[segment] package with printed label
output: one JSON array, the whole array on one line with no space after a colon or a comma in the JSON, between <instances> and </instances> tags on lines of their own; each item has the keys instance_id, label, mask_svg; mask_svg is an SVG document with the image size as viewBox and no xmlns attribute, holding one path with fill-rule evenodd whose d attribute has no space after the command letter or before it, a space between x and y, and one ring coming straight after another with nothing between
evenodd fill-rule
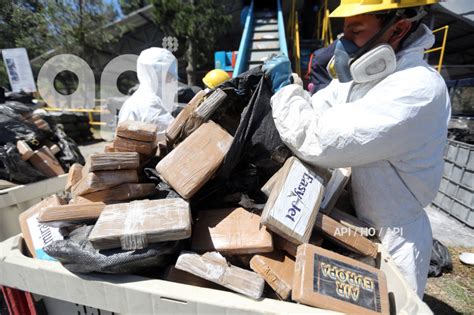
<instances>
[{"instance_id":1,"label":"package with printed label","mask_svg":"<svg viewBox=\"0 0 474 315\"><path fill-rule=\"evenodd\" d=\"M37 221L41 209L46 209L46 208L64 205L66 201L56 195L52 195L26 210L19 215L19 220L22 233L26 244L29 251L35 259L36 258L46 260L55 260L44 252L43 248L50 244L52 241L64 239L57 227L51 227Z\"/></svg>"},{"instance_id":2,"label":"package with printed label","mask_svg":"<svg viewBox=\"0 0 474 315\"><path fill-rule=\"evenodd\" d=\"M106 205L98 220L89 236L89 240L96 249L121 248L125 250L143 249L150 243L179 240L191 237L191 216L189 204L185 200L178 198L169 198L171 199L148 200L132 201L134 202Z\"/></svg>"},{"instance_id":3,"label":"package with printed label","mask_svg":"<svg viewBox=\"0 0 474 315\"><path fill-rule=\"evenodd\" d=\"M274 184L269 197L262 214L262 218L261 222L272 231L296 244L307 243L311 235L312 231L324 192L324 186L328 172L324 170L316 170L299 161L296 157L291 157L285 162L278 179Z\"/></svg>"},{"instance_id":4,"label":"package with printed label","mask_svg":"<svg viewBox=\"0 0 474 315\"><path fill-rule=\"evenodd\" d=\"M258 253L264 253L273 251L272 235L264 226L260 226L260 216L252 213L242 208L236 208L232 209L218 209L199 211L195 223L191 249L198 252L217 251L226 254L232 255Z\"/></svg>"},{"instance_id":5,"label":"package with printed label","mask_svg":"<svg viewBox=\"0 0 474 315\"><path fill-rule=\"evenodd\" d=\"M295 268L292 296L293 300L300 303L322 308L350 314L389 314L389 307L386 277L382 271L355 260L310 244L303 244L298 247Z\"/></svg>"}]
</instances>

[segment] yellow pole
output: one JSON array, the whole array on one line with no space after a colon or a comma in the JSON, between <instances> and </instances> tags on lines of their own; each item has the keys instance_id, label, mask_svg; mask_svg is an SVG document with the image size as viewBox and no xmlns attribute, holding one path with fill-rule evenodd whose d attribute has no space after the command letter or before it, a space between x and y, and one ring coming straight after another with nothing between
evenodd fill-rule
<instances>
[{"instance_id":1,"label":"yellow pole","mask_svg":"<svg viewBox=\"0 0 474 315\"><path fill-rule=\"evenodd\" d=\"M331 21L329 17L330 12L328 11L330 10L327 10L328 22L328 32L329 44L332 44L333 42L332 29L331 25Z\"/></svg>"},{"instance_id":2,"label":"yellow pole","mask_svg":"<svg viewBox=\"0 0 474 315\"><path fill-rule=\"evenodd\" d=\"M316 35L315 37L318 39L320 39L320 35L321 21L321 7L319 11L318 9L317 16L317 23L316 30L315 34L312 36Z\"/></svg>"},{"instance_id":3,"label":"yellow pole","mask_svg":"<svg viewBox=\"0 0 474 315\"><path fill-rule=\"evenodd\" d=\"M299 34L299 26L298 19L296 15L297 14L295 11L295 42L296 50L295 48L296 54L296 72L301 78L301 70L300 53Z\"/></svg>"},{"instance_id":4,"label":"yellow pole","mask_svg":"<svg viewBox=\"0 0 474 315\"><path fill-rule=\"evenodd\" d=\"M449 28L449 25L444 26L445 30L443 38L442 47L439 61L438 68L438 72L441 73L442 66L443 62L445 49L447 40L447 36Z\"/></svg>"},{"instance_id":5,"label":"yellow pole","mask_svg":"<svg viewBox=\"0 0 474 315\"><path fill-rule=\"evenodd\" d=\"M294 14L296 6L296 0L292 0L292 7L291 9L289 22L288 27L289 38L292 39L293 37L294 28L293 30L294 24Z\"/></svg>"}]
</instances>

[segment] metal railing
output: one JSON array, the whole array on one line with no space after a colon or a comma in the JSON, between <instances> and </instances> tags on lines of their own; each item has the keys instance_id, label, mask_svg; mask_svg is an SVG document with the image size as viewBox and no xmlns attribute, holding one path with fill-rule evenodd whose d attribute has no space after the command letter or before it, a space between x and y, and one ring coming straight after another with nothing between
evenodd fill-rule
<instances>
[{"instance_id":1,"label":"metal railing","mask_svg":"<svg viewBox=\"0 0 474 315\"><path fill-rule=\"evenodd\" d=\"M430 49L425 51L425 54L428 54L434 52L440 51L440 56L438 64L438 65L434 67L437 69L439 73L441 72L444 56L449 28L449 24L439 28L432 31L433 34L444 30L444 33L442 42L441 46L433 48Z\"/></svg>"},{"instance_id":2,"label":"metal railing","mask_svg":"<svg viewBox=\"0 0 474 315\"><path fill-rule=\"evenodd\" d=\"M278 32L280 48L280 52L284 55L288 56L288 50L286 40L286 36L285 32L284 21L281 4L281 0L277 0L277 12Z\"/></svg>"},{"instance_id":3,"label":"metal railing","mask_svg":"<svg viewBox=\"0 0 474 315\"><path fill-rule=\"evenodd\" d=\"M292 0L292 6L289 18L288 25L289 33L289 37L293 44L292 49L293 58L295 66L295 72L301 77L301 56L300 47L299 30L299 26L298 13L296 9L296 0Z\"/></svg>"},{"instance_id":4,"label":"metal railing","mask_svg":"<svg viewBox=\"0 0 474 315\"><path fill-rule=\"evenodd\" d=\"M253 15L254 7L254 1L252 0L245 22L244 30L243 31L241 41L239 47L237 58L234 69L233 73L233 77L237 77L237 76L245 71L247 66L248 53L249 49L249 44L251 39L252 33L251 29L253 24L254 14Z\"/></svg>"},{"instance_id":5,"label":"metal railing","mask_svg":"<svg viewBox=\"0 0 474 315\"><path fill-rule=\"evenodd\" d=\"M322 7L317 11L316 20L316 28L313 34L313 37L321 40L322 45L325 47L329 46L333 41L332 29L329 16L330 12L328 6L328 0L325 0Z\"/></svg>"},{"instance_id":6,"label":"metal railing","mask_svg":"<svg viewBox=\"0 0 474 315\"><path fill-rule=\"evenodd\" d=\"M105 122L95 121L93 117L93 113L105 113L109 111L103 111L105 110L95 109L72 109L66 108L48 107L43 108L48 111L67 112L88 113L89 123L92 126L102 126L107 124Z\"/></svg>"}]
</instances>

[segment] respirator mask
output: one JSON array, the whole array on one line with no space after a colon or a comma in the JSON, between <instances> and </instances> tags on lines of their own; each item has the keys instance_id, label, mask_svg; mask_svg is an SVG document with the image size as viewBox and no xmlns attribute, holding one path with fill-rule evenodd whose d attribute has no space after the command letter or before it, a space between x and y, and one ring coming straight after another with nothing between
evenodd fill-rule
<instances>
[{"instance_id":1,"label":"respirator mask","mask_svg":"<svg viewBox=\"0 0 474 315\"><path fill-rule=\"evenodd\" d=\"M353 42L347 39L343 36L336 41L334 55L328 64L327 69L328 73L335 79L337 78L342 83L353 81L357 83L363 83L383 78L389 75L395 71L397 63L396 55L390 44L375 44L382 36L403 14L405 10L397 10L380 31L371 38L363 47L359 47ZM426 15L426 11L420 11L416 16L408 19L410 22L418 21Z\"/></svg>"}]
</instances>

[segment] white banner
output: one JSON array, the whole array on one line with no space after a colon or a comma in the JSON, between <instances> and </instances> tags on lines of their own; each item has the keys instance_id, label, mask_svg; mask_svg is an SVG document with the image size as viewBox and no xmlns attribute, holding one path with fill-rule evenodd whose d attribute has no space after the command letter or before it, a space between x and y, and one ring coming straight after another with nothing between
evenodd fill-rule
<instances>
[{"instance_id":1,"label":"white banner","mask_svg":"<svg viewBox=\"0 0 474 315\"><path fill-rule=\"evenodd\" d=\"M31 68L26 49L24 48L14 48L10 49L2 49L1 51L5 65L7 69L9 79L11 87L13 92L21 92L21 91L29 93L36 92L36 88Z\"/></svg>"}]
</instances>

